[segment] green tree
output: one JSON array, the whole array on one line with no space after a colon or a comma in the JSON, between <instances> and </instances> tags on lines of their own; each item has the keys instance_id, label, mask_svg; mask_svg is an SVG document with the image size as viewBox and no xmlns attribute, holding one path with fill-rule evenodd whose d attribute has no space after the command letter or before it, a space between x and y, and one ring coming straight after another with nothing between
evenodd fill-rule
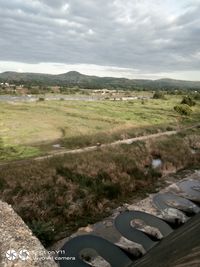
<instances>
[{"instance_id":1,"label":"green tree","mask_svg":"<svg viewBox=\"0 0 200 267\"><path fill-rule=\"evenodd\" d=\"M175 105L174 110L181 115L189 116L191 114L192 110L189 105L185 104L181 104L176 106Z\"/></svg>"},{"instance_id":2,"label":"green tree","mask_svg":"<svg viewBox=\"0 0 200 267\"><path fill-rule=\"evenodd\" d=\"M160 91L156 91L153 96L153 99L165 99L165 97L164 93Z\"/></svg>"},{"instance_id":3,"label":"green tree","mask_svg":"<svg viewBox=\"0 0 200 267\"><path fill-rule=\"evenodd\" d=\"M193 106L197 103L189 96L184 96L181 102L181 104L185 104L191 107L192 106Z\"/></svg>"}]
</instances>

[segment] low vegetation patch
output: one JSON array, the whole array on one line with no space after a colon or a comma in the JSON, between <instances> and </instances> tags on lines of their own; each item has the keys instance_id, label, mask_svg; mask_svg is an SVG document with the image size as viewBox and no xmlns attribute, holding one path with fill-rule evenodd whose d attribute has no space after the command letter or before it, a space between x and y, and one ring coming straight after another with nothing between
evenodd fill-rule
<instances>
[{"instance_id":1,"label":"low vegetation patch","mask_svg":"<svg viewBox=\"0 0 200 267\"><path fill-rule=\"evenodd\" d=\"M2 141L0 141L0 161L8 161L18 159L28 158L33 157L40 155L40 150L37 148L29 146L17 145L12 146L10 145L4 145Z\"/></svg>"},{"instance_id":2,"label":"low vegetation patch","mask_svg":"<svg viewBox=\"0 0 200 267\"><path fill-rule=\"evenodd\" d=\"M181 105L176 105L174 108L175 111L181 115L183 115L187 116L191 115L192 111L192 110L189 105L185 104L179 104Z\"/></svg>"},{"instance_id":3,"label":"low vegetation patch","mask_svg":"<svg viewBox=\"0 0 200 267\"><path fill-rule=\"evenodd\" d=\"M162 100L166 99L165 96L164 92L158 91L156 91L153 96L153 99L164 99Z\"/></svg>"},{"instance_id":4,"label":"low vegetation patch","mask_svg":"<svg viewBox=\"0 0 200 267\"><path fill-rule=\"evenodd\" d=\"M193 96L194 100L199 101L200 99L200 93L199 92L195 92L197 93L194 93L194 98Z\"/></svg>"},{"instance_id":5,"label":"low vegetation patch","mask_svg":"<svg viewBox=\"0 0 200 267\"><path fill-rule=\"evenodd\" d=\"M193 97L188 96L184 96L181 102L181 104L185 104L191 107L196 105L196 102L191 98Z\"/></svg>"},{"instance_id":6,"label":"low vegetation patch","mask_svg":"<svg viewBox=\"0 0 200 267\"><path fill-rule=\"evenodd\" d=\"M200 157L199 153L193 154L190 148L195 146L194 141L198 144L200 141L199 135L200 129L192 129L183 135L165 137L144 142L137 142L130 145L122 145L110 148L99 148L95 151L81 154L77 154L67 155L43 161L28 161L8 166L0 166L0 198L13 206L16 212L20 215L46 247L54 242L69 235L78 228L97 221L110 214L112 209L125 202L130 202L135 198L144 197L147 192L155 192L156 184L164 172L178 170L199 164ZM158 155L162 160L163 164L162 168L157 169L153 169L151 164L153 157L152 155Z\"/></svg>"}]
</instances>

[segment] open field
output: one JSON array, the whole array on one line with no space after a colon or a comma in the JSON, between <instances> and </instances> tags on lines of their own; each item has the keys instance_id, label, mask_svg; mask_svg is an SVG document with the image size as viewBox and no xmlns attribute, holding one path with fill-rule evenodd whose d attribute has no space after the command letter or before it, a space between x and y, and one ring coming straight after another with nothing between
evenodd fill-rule
<instances>
[{"instance_id":1,"label":"open field","mask_svg":"<svg viewBox=\"0 0 200 267\"><path fill-rule=\"evenodd\" d=\"M109 214L112 209L122 204L144 196L148 192L154 192L165 181L161 177L167 173L175 172L184 168L199 168L200 152L200 128L191 128L170 136L160 136L156 138L137 141L132 144L121 144L112 147L100 146L94 151L85 152L80 154L70 154L37 161L31 160L12 162L13 160L47 154L53 150L62 152L62 148L53 148L52 145L59 144L67 149L71 149L104 143L171 130L198 124L200 116L200 105L199 101L192 109L193 113L188 117L178 115L172 108L181 102L182 96L167 96L166 100L158 100L154 99L127 101L48 101L8 103L0 102L0 160L7 164L6 166L0 165L0 198L13 206L16 211L30 227L36 236L47 246L60 239L69 235L79 227L99 220ZM157 158L162 159L162 166L158 169L152 168L152 160Z\"/></svg>"},{"instance_id":2,"label":"open field","mask_svg":"<svg viewBox=\"0 0 200 267\"><path fill-rule=\"evenodd\" d=\"M102 143L106 143L118 140L156 132L160 130L173 129L186 124L192 124L197 122L200 115L200 107L199 102L193 109L193 114L187 118L181 118L172 108L181 101L181 96L167 96L167 100L158 100L152 99L144 100L122 101L41 101L30 103L25 102L13 103L0 102L0 136L1 140L0 145L0 159L3 160L15 159L40 155L52 150L52 144L58 143L67 148L71 149L90 145L94 145L98 142Z\"/></svg>"}]
</instances>

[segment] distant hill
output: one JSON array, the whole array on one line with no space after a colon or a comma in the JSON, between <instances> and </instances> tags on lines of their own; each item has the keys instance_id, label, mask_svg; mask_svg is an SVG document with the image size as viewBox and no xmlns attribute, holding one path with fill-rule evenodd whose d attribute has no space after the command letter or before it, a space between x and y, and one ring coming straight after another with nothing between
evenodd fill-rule
<instances>
[{"instance_id":1,"label":"distant hill","mask_svg":"<svg viewBox=\"0 0 200 267\"><path fill-rule=\"evenodd\" d=\"M110 89L125 89L129 90L136 89L172 89L200 89L200 82L176 80L170 79L149 80L141 79L129 79L123 78L105 77L101 77L85 75L75 71L71 71L66 73L57 75L44 74L34 73L28 73L8 72L0 73L0 82L5 82L18 84L33 85L43 85L47 86L56 85L63 86L72 87L76 86L80 88L95 89L101 89L105 88Z\"/></svg>"}]
</instances>

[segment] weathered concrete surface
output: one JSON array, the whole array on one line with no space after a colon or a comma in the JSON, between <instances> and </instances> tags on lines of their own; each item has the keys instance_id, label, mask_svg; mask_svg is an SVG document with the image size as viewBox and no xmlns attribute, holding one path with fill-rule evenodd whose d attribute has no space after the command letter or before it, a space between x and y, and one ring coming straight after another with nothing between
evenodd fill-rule
<instances>
[{"instance_id":1,"label":"weathered concrete surface","mask_svg":"<svg viewBox=\"0 0 200 267\"><path fill-rule=\"evenodd\" d=\"M146 212L161 218L169 219L169 221L173 221L177 217L183 221L181 222L186 222L189 218L186 217L184 213L175 209L170 209L169 212L162 212L158 210L155 206L153 202L153 195L149 195L148 197L138 202L131 205L125 204L117 209L113 211L112 215L104 220L93 225L89 225L86 227L81 228L75 233L71 236L60 241L53 246L54 249L60 249L67 241L76 236L87 234L93 234L104 238L110 241L130 253L135 257L145 254L145 250L141 245L131 241L123 237L116 229L114 225L114 221L117 216L122 212L126 210L134 210ZM91 250L87 250L82 253L84 259L90 258L89 263L93 266L98 266L105 267L110 266L100 258ZM158 229L145 225L144 222L132 221L132 225L141 230L161 240L162 236ZM160 189L160 193L173 192L179 193L179 190L174 190L177 189L176 183L179 180L174 180L174 178L170 178L166 181L168 181L169 186L161 190ZM200 180L200 171L197 171L187 177L187 179L194 179Z\"/></svg>"},{"instance_id":2,"label":"weathered concrete surface","mask_svg":"<svg viewBox=\"0 0 200 267\"><path fill-rule=\"evenodd\" d=\"M147 267L151 266L162 267L200 267L200 239L199 241L200 233L200 213L189 220L186 224L182 226L167 237L136 263L130 265L129 267Z\"/></svg>"},{"instance_id":3,"label":"weathered concrete surface","mask_svg":"<svg viewBox=\"0 0 200 267\"><path fill-rule=\"evenodd\" d=\"M23 221L14 211L11 206L6 203L0 201L0 267L33 267L31 266L38 267L56 267L57 265L44 248L36 237L33 236L30 230ZM10 254L6 256L6 252L10 250L13 250L17 253L13 255L16 256L16 259L10 260L6 257L11 256ZM26 257L27 254L19 253L22 249L27 250L29 254L27 258ZM25 258L22 257L25 256Z\"/></svg>"}]
</instances>

